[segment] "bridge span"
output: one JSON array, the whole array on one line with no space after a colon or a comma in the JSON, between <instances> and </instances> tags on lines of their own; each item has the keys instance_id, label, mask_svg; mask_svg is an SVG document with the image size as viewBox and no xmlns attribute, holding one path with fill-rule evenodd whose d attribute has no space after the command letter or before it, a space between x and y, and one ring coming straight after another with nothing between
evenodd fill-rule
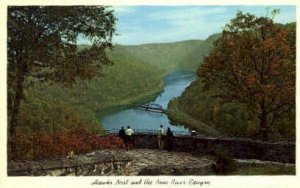
<instances>
[{"instance_id":1,"label":"bridge span","mask_svg":"<svg viewBox=\"0 0 300 188\"><path fill-rule=\"evenodd\" d=\"M153 112L160 113L164 113L164 114L166 113L166 109L164 109L161 105L153 103L146 103L148 104L140 105L133 105L132 107L137 109Z\"/></svg>"}]
</instances>

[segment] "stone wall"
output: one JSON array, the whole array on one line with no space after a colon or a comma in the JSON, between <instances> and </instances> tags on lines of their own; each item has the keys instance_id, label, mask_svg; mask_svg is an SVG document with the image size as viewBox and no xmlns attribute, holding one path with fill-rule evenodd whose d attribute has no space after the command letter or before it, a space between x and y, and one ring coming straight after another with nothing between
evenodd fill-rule
<instances>
[{"instance_id":1,"label":"stone wall","mask_svg":"<svg viewBox=\"0 0 300 188\"><path fill-rule=\"evenodd\" d=\"M59 176L92 176L128 175L131 169L137 165L138 160L134 162L133 158L137 159L137 154L141 155L141 153L136 154L124 151L124 149L108 150L100 150L90 153L82 155L76 155L72 158L61 158L49 160L33 161L8 161L8 176L42 176L46 175ZM284 163L295 163L295 144L291 143L270 143L245 139L223 138L205 138L197 136L175 136L175 151L180 152L186 152L182 158L191 153L201 156L209 156L221 152L230 155L236 159L256 159L264 161L270 161ZM199 168L193 164L193 168L189 169L190 165L189 163L174 168L174 165L178 163L178 160L175 160L173 166L165 166L159 174L168 174L179 175L188 174L192 175L207 174L212 174L212 162L205 166L201 166L199 161ZM138 149L157 149L157 136L153 134L136 134L134 137L134 148ZM148 174L153 175L160 169L160 166L152 166L143 164L141 169L137 173L140 175ZM161 156L161 160L169 160L170 156L162 154L170 152L155 150L149 150L157 153L152 155L156 158ZM206 161L204 164L208 164ZM173 172L175 168L176 172ZM135 151L140 152L140 150Z\"/></svg>"},{"instance_id":2,"label":"stone wall","mask_svg":"<svg viewBox=\"0 0 300 188\"><path fill-rule=\"evenodd\" d=\"M287 163L295 163L295 143L272 143L248 139L232 138L211 138L196 136L175 136L175 150L178 151L191 152L199 154L212 154L220 152L230 155L234 158L245 159L255 159ZM134 137L134 144L136 148L147 148L152 149L157 148L157 139L156 135L152 134L135 134Z\"/></svg>"},{"instance_id":3,"label":"stone wall","mask_svg":"<svg viewBox=\"0 0 300 188\"><path fill-rule=\"evenodd\" d=\"M8 164L8 175L11 176L96 176L103 175L101 176L118 175L126 175L126 170L130 167L132 159L127 156L119 155L108 150L103 150L90 153L83 155L77 155L71 158L62 158L50 160L32 161L10 161Z\"/></svg>"}]
</instances>

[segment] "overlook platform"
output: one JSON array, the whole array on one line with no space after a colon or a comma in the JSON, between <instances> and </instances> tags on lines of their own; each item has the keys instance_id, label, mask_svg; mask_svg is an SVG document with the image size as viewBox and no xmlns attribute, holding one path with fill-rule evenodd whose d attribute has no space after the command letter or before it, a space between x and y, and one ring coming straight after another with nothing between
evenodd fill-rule
<instances>
[{"instance_id":1,"label":"overlook platform","mask_svg":"<svg viewBox=\"0 0 300 188\"><path fill-rule=\"evenodd\" d=\"M171 152L157 149L157 136L154 134L144 134L134 134L134 149L127 151L124 149L107 149L99 150L89 153L76 155L72 158L63 157L58 159L35 161L8 161L8 176L86 176L101 175L105 176L126 175L209 175L214 174L213 168L215 161L211 156L220 151L228 153L241 165L253 164L256 163L260 165L282 165L295 166L295 143L272 143L247 139L227 138L212 138L193 136L188 136L178 135L175 139L175 149Z\"/></svg>"},{"instance_id":2,"label":"overlook platform","mask_svg":"<svg viewBox=\"0 0 300 188\"><path fill-rule=\"evenodd\" d=\"M64 158L52 160L34 161L25 161L19 162L11 161L8 165L8 174L11 176L83 176L103 175L108 176L123 175L121 176L130 175L171 175L169 174L178 175L206 175L213 174L213 167L214 161L203 157L198 157L186 152L169 152L164 150L146 149L135 149L127 151L124 149L107 149L103 150L99 150L83 155L76 155L72 158Z\"/></svg>"}]
</instances>

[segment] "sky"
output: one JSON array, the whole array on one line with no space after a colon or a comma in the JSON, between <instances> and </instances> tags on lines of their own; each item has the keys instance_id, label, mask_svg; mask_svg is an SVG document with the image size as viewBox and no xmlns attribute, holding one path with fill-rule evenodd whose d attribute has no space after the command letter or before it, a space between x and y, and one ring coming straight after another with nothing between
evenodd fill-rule
<instances>
[{"instance_id":1,"label":"sky","mask_svg":"<svg viewBox=\"0 0 300 188\"><path fill-rule=\"evenodd\" d=\"M266 16L273 9L280 9L280 14L275 17L274 21L278 23L287 23L296 21L296 6L116 6L112 8L117 19L116 28L116 32L118 35L113 37L113 44L132 45L151 43L157 43L172 42L195 39L205 39L212 34L222 31L224 27L235 15L238 10L251 13L260 16Z\"/></svg>"}]
</instances>

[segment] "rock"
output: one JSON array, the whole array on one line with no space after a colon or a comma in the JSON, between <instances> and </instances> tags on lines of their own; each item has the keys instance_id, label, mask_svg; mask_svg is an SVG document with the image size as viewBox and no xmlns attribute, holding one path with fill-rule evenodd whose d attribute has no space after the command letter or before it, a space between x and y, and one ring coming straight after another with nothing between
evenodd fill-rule
<instances>
[{"instance_id":1,"label":"rock","mask_svg":"<svg viewBox=\"0 0 300 188\"><path fill-rule=\"evenodd\" d=\"M32 161L10 161L8 164L8 175L11 176L31 176L29 175L38 176L46 175L53 176L63 176L80 175L84 174L89 175L94 173L94 175L99 175L112 174L116 169L121 168L133 159L125 155L120 155L113 152L113 151L106 150L102 152L101 151L89 153L85 155L74 155L72 158L68 157L54 160ZM100 170L93 171L94 168L92 168L94 165L99 166Z\"/></svg>"},{"instance_id":2,"label":"rock","mask_svg":"<svg viewBox=\"0 0 300 188\"><path fill-rule=\"evenodd\" d=\"M157 136L149 134L137 134L135 137L135 149L127 151L119 149L107 149L95 151L90 153L79 155L73 155L72 158L66 158L38 161L8 161L7 171L9 176L35 176L50 175L54 176L71 175L140 175L202 175L213 174L213 168L214 160L206 157L200 158L196 156L215 155L219 150L229 152L234 158L238 158L238 164L241 166L254 165L258 166L265 165L272 165L276 163L288 163L287 165L295 165L290 163L295 163L295 143L271 143L246 139L234 138L206 138L198 136L177 136L175 140L175 149L171 152L163 150L157 150ZM239 159L249 159L247 161Z\"/></svg>"},{"instance_id":3,"label":"rock","mask_svg":"<svg viewBox=\"0 0 300 188\"><path fill-rule=\"evenodd\" d=\"M255 159L234 159L234 160L238 165L241 168L249 167L252 166L256 167L273 166L295 166L295 164L287 163L282 163L270 161L263 161Z\"/></svg>"}]
</instances>

